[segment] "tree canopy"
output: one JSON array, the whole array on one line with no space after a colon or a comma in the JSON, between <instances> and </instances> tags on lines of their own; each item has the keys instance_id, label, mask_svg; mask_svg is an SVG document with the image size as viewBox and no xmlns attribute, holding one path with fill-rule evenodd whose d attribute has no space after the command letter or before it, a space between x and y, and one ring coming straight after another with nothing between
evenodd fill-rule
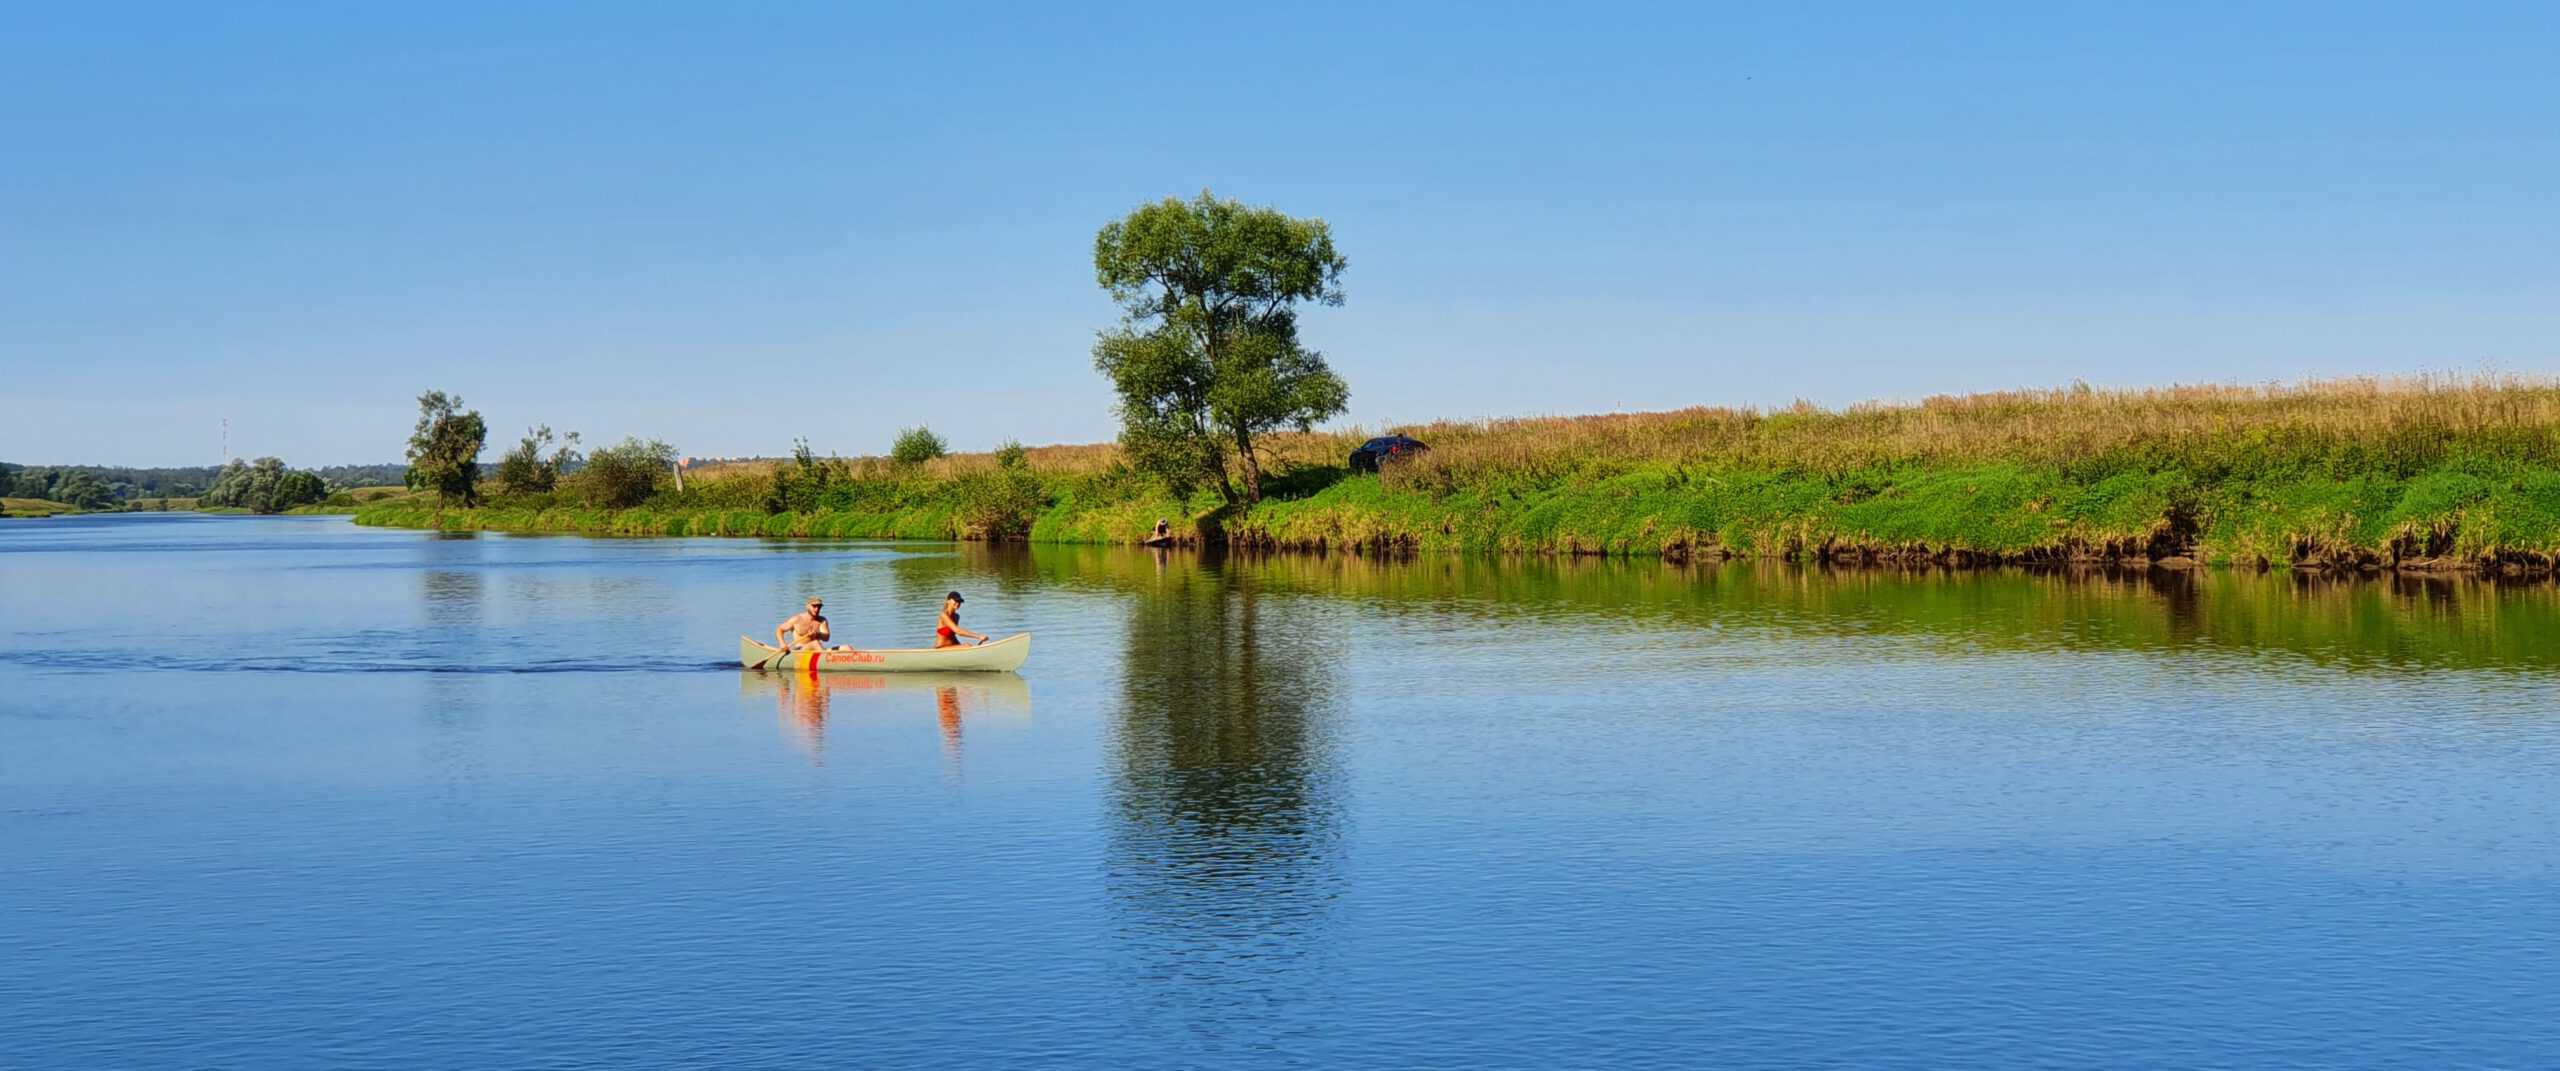
<instances>
[{"instance_id":1,"label":"tree canopy","mask_svg":"<svg viewBox=\"0 0 2560 1071\"><path fill-rule=\"evenodd\" d=\"M116 485L101 479L93 472L77 467L50 468L34 467L20 469L10 465L15 475L10 479L0 479L0 495L58 502L88 510L104 509L115 504L119 497Z\"/></svg>"},{"instance_id":2,"label":"tree canopy","mask_svg":"<svg viewBox=\"0 0 2560 1071\"><path fill-rule=\"evenodd\" d=\"M105 484L121 498L197 497L210 487L224 466L143 467L91 465L32 468L0 462L0 491L15 497L44 497L17 493L18 480L31 472L47 485L71 471L85 471ZM361 465L328 465L306 469L334 488L400 484L407 466L397 463Z\"/></svg>"},{"instance_id":3,"label":"tree canopy","mask_svg":"<svg viewBox=\"0 0 2560 1071\"><path fill-rule=\"evenodd\" d=\"M50 499L56 473L44 468L26 468L16 473L10 485L10 494L15 497L34 499Z\"/></svg>"},{"instance_id":4,"label":"tree canopy","mask_svg":"<svg viewBox=\"0 0 2560 1071\"><path fill-rule=\"evenodd\" d=\"M115 495L108 485L89 472L72 470L63 474L53 487L49 497L53 500L87 510L103 509L115 503Z\"/></svg>"},{"instance_id":5,"label":"tree canopy","mask_svg":"<svg viewBox=\"0 0 2560 1071\"><path fill-rule=\"evenodd\" d=\"M485 444L486 426L477 411L461 411L462 398L431 390L418 398L421 414L408 444L406 484L413 489L437 491L440 503L459 502L466 506L477 505L477 459Z\"/></svg>"},{"instance_id":6,"label":"tree canopy","mask_svg":"<svg viewBox=\"0 0 2560 1071\"><path fill-rule=\"evenodd\" d=\"M264 514L279 513L296 506L318 502L327 496L328 490L324 481L312 472L288 470L278 457L262 457L249 464L234 460L220 470L201 500L205 506L241 508Z\"/></svg>"},{"instance_id":7,"label":"tree canopy","mask_svg":"<svg viewBox=\"0 0 2560 1071\"><path fill-rule=\"evenodd\" d=\"M1123 425L1121 443L1133 466L1162 475L1181 493L1204 485L1218 489L1228 503L1259 501L1262 481L1253 438L1288 426L1303 430L1346 409L1349 390L1318 353L1302 346L1297 334L1297 308L1301 303L1342 304L1340 278L1348 263L1334 248L1327 223L1203 194L1189 201L1166 197L1100 229L1095 244L1096 279L1124 309L1120 326L1101 335L1093 349L1097 368L1113 381ZM1227 473L1231 457L1243 479L1241 496Z\"/></svg>"}]
</instances>

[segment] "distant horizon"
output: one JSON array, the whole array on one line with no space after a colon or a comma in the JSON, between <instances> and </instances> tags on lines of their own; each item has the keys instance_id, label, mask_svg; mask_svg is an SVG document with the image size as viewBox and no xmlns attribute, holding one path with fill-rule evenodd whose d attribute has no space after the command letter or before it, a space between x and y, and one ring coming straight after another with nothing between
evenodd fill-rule
<instances>
[{"instance_id":1,"label":"distant horizon","mask_svg":"<svg viewBox=\"0 0 2560 1071\"><path fill-rule=\"evenodd\" d=\"M1 99L0 352L10 355L0 456L130 465L215 457L227 416L235 455L293 461L398 456L422 390L456 392L485 415L493 444L539 422L601 443L639 435L700 455L877 452L901 426L931 425L956 447L1109 441L1117 425L1088 347L1116 315L1090 264L1095 230L1144 202L1203 190L1329 222L1348 263L1345 306L1306 309L1302 332L1350 384L1346 424L1902 398L2072 383L2248 382L2482 368L2560 374L2560 67L2547 62L2560 8L2517 3L2403 16L2306 4L2165 10L1843 8L1818 12L1630 4L1562 12L1424 6L1205 11L1177 21L1134 10L531 10L464 3L419 12L294 6L217 11L176 4L18 12L0 45L15 91Z\"/></svg>"}]
</instances>

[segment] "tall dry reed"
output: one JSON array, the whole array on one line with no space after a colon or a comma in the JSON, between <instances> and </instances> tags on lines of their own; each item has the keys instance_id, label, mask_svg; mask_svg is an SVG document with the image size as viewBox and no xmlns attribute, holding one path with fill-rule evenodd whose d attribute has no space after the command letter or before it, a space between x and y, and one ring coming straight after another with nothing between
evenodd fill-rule
<instances>
[{"instance_id":1,"label":"tall dry reed","mask_svg":"<svg viewBox=\"0 0 2560 1071\"><path fill-rule=\"evenodd\" d=\"M1864 402L1833 410L1804 403L1778 408L1699 406L1659 412L1439 421L1390 427L1428 442L1430 451L1400 474L1398 481L1448 485L1506 481L1545 482L1580 473L1665 464L1720 470L1796 471L1835 474L1889 465L2002 462L2061 467L2094 463L2122 464L2128 454L2163 465L2212 468L2360 451L2359 460L2386 468L2425 465L2461 449L2493 450L2524 460L2560 462L2560 380L2506 375L2346 378L2264 385L2179 385L2139 389L2066 388L1933 396L1914 403ZM1277 471L1335 466L1372 430L1352 429L1264 437L1265 463ZM1105 471L1121 459L1115 444L1028 447L1027 462L1041 476L1086 476ZM964 452L904 470L883 457L846 459L858 479L889 479L903 472L948 479L990 467L992 454ZM698 479L766 478L777 461L755 460L708 465Z\"/></svg>"}]
</instances>

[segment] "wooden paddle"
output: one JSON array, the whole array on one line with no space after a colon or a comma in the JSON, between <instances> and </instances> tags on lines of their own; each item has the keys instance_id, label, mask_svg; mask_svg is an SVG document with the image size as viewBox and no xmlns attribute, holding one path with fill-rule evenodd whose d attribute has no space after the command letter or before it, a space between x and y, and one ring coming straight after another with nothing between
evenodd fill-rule
<instances>
[{"instance_id":1,"label":"wooden paddle","mask_svg":"<svg viewBox=\"0 0 2560 1071\"><path fill-rule=\"evenodd\" d=\"M789 653L788 648L774 648L770 654L758 659L746 668L761 670L772 668L777 661Z\"/></svg>"}]
</instances>

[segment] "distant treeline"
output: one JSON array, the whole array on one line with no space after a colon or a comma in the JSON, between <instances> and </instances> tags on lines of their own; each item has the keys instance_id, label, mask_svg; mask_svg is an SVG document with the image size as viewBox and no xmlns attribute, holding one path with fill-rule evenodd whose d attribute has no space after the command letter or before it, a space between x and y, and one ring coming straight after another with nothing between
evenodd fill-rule
<instances>
[{"instance_id":1,"label":"distant treeline","mask_svg":"<svg viewBox=\"0 0 2560 1071\"><path fill-rule=\"evenodd\" d=\"M87 478L73 483L73 492L89 497L88 484L95 483L105 503L169 497L196 498L211 489L222 471L222 466L160 467L149 468L83 465L39 466L0 462L0 491L10 497L70 501L55 497L64 480L76 473ZM334 465L298 470L312 474L332 489L403 484L407 468L403 463L364 465ZM93 504L76 503L88 508L100 508Z\"/></svg>"}]
</instances>

